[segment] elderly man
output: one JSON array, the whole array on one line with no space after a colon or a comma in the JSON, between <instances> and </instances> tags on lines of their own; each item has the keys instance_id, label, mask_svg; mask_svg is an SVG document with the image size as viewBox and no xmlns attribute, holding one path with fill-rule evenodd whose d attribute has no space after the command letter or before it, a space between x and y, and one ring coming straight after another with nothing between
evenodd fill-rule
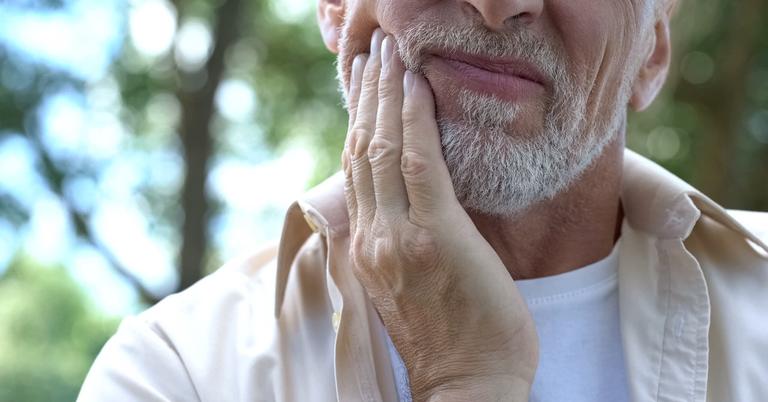
<instances>
[{"instance_id":1,"label":"elderly man","mask_svg":"<svg viewBox=\"0 0 768 402\"><path fill-rule=\"evenodd\" d=\"M756 234L767 229L765 214L728 212L665 170L623 148L627 106L640 110L650 104L663 84L670 62L669 18L675 4L661 0L319 0L318 16L324 41L338 55L339 74L350 117L342 171L293 205L287 214L276 262L268 251L227 266L179 295L172 296L138 317L126 319L94 363L79 400L150 401L657 401L764 401L768 391L768 247Z\"/></svg>"}]
</instances>

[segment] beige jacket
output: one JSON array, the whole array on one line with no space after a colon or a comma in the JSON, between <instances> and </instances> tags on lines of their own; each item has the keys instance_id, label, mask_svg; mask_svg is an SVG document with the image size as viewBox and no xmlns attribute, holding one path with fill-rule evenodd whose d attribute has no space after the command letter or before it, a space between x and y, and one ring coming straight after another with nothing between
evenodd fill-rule
<instances>
[{"instance_id":1,"label":"beige jacket","mask_svg":"<svg viewBox=\"0 0 768 402\"><path fill-rule=\"evenodd\" d=\"M137 317L127 318L96 360L81 390L79 401L396 401L392 366L386 346L384 328L349 266L347 221L341 177L335 175L288 210L276 261L270 251L227 265L189 289L168 298ZM768 213L728 212L682 181L646 159L626 151L622 200L625 212L620 249L619 287L621 329L632 401L768 402L768 246L759 238L768 239Z\"/></svg>"}]
</instances>

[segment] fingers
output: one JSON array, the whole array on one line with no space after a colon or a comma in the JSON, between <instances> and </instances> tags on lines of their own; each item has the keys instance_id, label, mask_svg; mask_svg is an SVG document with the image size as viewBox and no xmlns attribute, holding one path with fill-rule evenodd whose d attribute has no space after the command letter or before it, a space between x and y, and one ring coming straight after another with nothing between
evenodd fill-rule
<instances>
[{"instance_id":1,"label":"fingers","mask_svg":"<svg viewBox=\"0 0 768 402\"><path fill-rule=\"evenodd\" d=\"M441 142L436 120L434 98L429 84L424 77L407 71L403 80L404 98L402 111L403 135L403 148L401 166L410 205L409 218L415 225L424 226L440 212L452 211L450 207L458 204L442 152Z\"/></svg>"},{"instance_id":2,"label":"fingers","mask_svg":"<svg viewBox=\"0 0 768 402\"><path fill-rule=\"evenodd\" d=\"M378 90L378 109L375 133L368 148L368 153L371 169L376 206L376 216L384 222L391 222L399 217L406 216L408 209L408 199L400 167L402 150L402 129L403 79L404 67L396 49L396 44L393 37L387 36L382 43L381 54L381 69Z\"/></svg>"},{"instance_id":3,"label":"fingers","mask_svg":"<svg viewBox=\"0 0 768 402\"><path fill-rule=\"evenodd\" d=\"M348 104L349 122L348 127L353 127L355 122L361 88L360 84L365 66L368 58L368 56L364 54L358 54L355 58L353 62L348 99Z\"/></svg>"},{"instance_id":4,"label":"fingers","mask_svg":"<svg viewBox=\"0 0 768 402\"><path fill-rule=\"evenodd\" d=\"M356 229L357 215L357 202L352 177L350 154L352 152L348 147L352 130L349 129L342 155L342 168L345 174L345 196L349 218L350 233L354 233ZM363 72L367 59L367 55L362 54L356 56L353 62L352 72L350 82L350 89L348 97L349 127L353 127L355 120L359 98L361 87L361 83Z\"/></svg>"},{"instance_id":5,"label":"fingers","mask_svg":"<svg viewBox=\"0 0 768 402\"><path fill-rule=\"evenodd\" d=\"M346 149L342 152L342 166L345 176L345 182L344 189L349 221L349 228L350 234L356 233L357 227L357 217L358 211L353 179L352 177L351 164L349 153Z\"/></svg>"},{"instance_id":6,"label":"fingers","mask_svg":"<svg viewBox=\"0 0 768 402\"><path fill-rule=\"evenodd\" d=\"M355 60L350 88L350 128L342 163L347 176L347 198L351 233L367 232L376 218L383 224L395 224L399 217L407 217L414 223L424 227L448 206L458 205L442 152L435 114L435 106L431 89L425 78L405 71L392 37L385 38L383 31L377 29L372 36L370 55L367 60L359 57Z\"/></svg>"},{"instance_id":7,"label":"fingers","mask_svg":"<svg viewBox=\"0 0 768 402\"><path fill-rule=\"evenodd\" d=\"M367 154L368 147L374 133L378 106L378 89L380 70L380 53L381 45L384 35L383 31L377 29L372 36L370 52L362 77L359 98L353 125L350 130L347 147L349 152L352 178L354 188L356 207L356 230L369 227L375 213L375 199L371 169Z\"/></svg>"}]
</instances>

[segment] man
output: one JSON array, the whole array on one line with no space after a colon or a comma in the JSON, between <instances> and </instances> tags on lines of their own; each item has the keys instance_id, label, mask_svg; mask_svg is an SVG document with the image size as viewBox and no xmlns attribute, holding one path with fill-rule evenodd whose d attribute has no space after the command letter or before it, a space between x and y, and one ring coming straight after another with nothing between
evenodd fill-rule
<instances>
[{"instance_id":1,"label":"man","mask_svg":"<svg viewBox=\"0 0 768 402\"><path fill-rule=\"evenodd\" d=\"M768 291L768 248L756 232L768 229L765 213L730 213L656 165L623 148L627 106L640 110L649 105L663 84L670 61L669 19L675 4L664 0L568 1L518 0L319 0L318 16L324 41L339 57L340 78L350 117L341 173L315 189L289 209L275 263L269 251L225 267L186 291L125 322L102 351L84 384L79 400L324 401L761 401L768 392Z\"/></svg>"}]
</instances>

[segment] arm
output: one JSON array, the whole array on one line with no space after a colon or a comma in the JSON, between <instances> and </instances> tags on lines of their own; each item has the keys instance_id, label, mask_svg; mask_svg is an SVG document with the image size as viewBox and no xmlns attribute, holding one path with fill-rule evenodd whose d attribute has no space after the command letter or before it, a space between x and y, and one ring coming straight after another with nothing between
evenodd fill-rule
<instances>
[{"instance_id":1,"label":"arm","mask_svg":"<svg viewBox=\"0 0 768 402\"><path fill-rule=\"evenodd\" d=\"M379 29L373 36L370 56L359 55L354 63L350 88L350 126L342 162L347 179L346 194L350 218L351 254L357 276L379 313L408 370L414 401L502 400L527 401L538 360L538 341L532 319L512 279L496 253L478 231L456 198L442 153L431 88L424 77L405 71L391 36L382 43L383 33Z\"/></svg>"},{"instance_id":2,"label":"arm","mask_svg":"<svg viewBox=\"0 0 768 402\"><path fill-rule=\"evenodd\" d=\"M118 401L130 402L175 401L199 401L198 397L181 359L166 341L139 318L131 317L124 320L116 333L104 346L91 368L80 391L77 402Z\"/></svg>"}]
</instances>

